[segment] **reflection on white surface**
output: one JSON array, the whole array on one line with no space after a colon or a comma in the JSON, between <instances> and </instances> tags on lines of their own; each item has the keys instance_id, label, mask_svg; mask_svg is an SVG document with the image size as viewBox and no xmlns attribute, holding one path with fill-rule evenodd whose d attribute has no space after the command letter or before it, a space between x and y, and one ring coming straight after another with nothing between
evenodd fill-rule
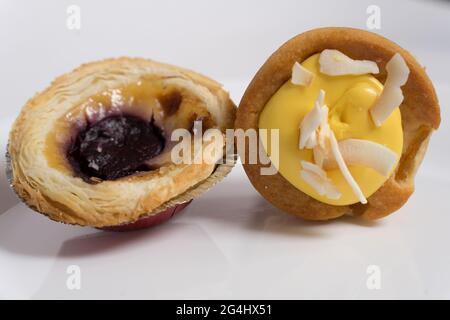
<instances>
[{"instance_id":1,"label":"reflection on white surface","mask_svg":"<svg viewBox=\"0 0 450 320\"><path fill-rule=\"evenodd\" d=\"M2 262L14 258L16 262L2 267L0 279L1 283L8 285L3 289L15 287L14 297L55 298L74 298L102 296L106 298L137 296L152 298L162 298L170 296L183 296L192 293L206 292L213 296L227 276L227 261L201 227L195 224L186 225L180 221L137 232L117 233L64 225L50 221L44 217L33 213L24 205L19 205L2 215L0 222L0 255ZM81 268L82 280L82 291L69 291L66 286L67 275L66 270L69 265L77 265ZM0 293L6 297L10 297L12 293L8 290Z\"/></svg>"},{"instance_id":2,"label":"reflection on white surface","mask_svg":"<svg viewBox=\"0 0 450 320\"><path fill-rule=\"evenodd\" d=\"M225 181L189 206L184 212L167 223L147 230L125 233L104 232L93 229L62 225L32 212L21 203L0 216L0 296L26 298L209 298L439 298L450 296L449 256L445 254L448 241L449 205L439 200L450 192L450 182L444 183L423 177L419 181L417 189L410 202L396 214L382 221L366 223L350 218L324 223L303 221L279 212L256 194L243 174L238 166ZM66 289L67 267L74 264L80 266L82 275L81 291ZM365 271L370 264L381 268L381 290L368 290L366 284L368 275Z\"/></svg>"}]
</instances>

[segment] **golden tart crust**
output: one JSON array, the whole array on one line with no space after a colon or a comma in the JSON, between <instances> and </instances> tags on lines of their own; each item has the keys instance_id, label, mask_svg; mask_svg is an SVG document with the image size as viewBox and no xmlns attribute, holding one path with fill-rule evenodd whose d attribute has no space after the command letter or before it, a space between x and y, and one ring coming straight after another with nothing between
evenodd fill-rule
<instances>
[{"instance_id":1,"label":"golden tart crust","mask_svg":"<svg viewBox=\"0 0 450 320\"><path fill-rule=\"evenodd\" d=\"M26 103L14 124L10 133L8 151L10 158L12 187L16 192L29 206L55 220L66 223L99 227L117 225L134 221L145 215L155 214L180 195L186 196L186 192L204 183L209 186L213 183L207 180L216 171L217 165L204 162L199 164L176 164L162 161L157 169L128 176L119 179L90 183L75 175L66 158L64 143L70 135L73 125L84 117L79 117L71 124L73 114L84 114L80 108L89 98L111 89L124 87L142 80L152 81L163 89L171 88L184 93L187 103L176 113L166 117L155 102L155 109L162 125L171 125L171 131L177 123L187 123L200 114L208 115L208 126L223 130L233 127L235 116L235 106L220 84L202 75L182 68L145 59L123 57L116 59L109 59L83 65L73 71L58 78L45 90L37 94ZM219 172L227 171L222 168Z\"/></svg>"},{"instance_id":2,"label":"golden tart crust","mask_svg":"<svg viewBox=\"0 0 450 320\"><path fill-rule=\"evenodd\" d=\"M238 109L235 127L245 129L258 129L259 115L272 95L291 77L292 66L296 61L300 63L309 57L326 49L336 49L354 59L374 60L380 68L380 73L374 76L384 84L386 77L385 65L395 53L400 53L411 71L407 82L402 88L405 99L400 106L404 136L404 144L401 158L395 171L382 187L369 197L366 206L360 203L346 206L335 206L323 203L316 200L297 189L278 173L274 175L260 175L261 164L244 164L244 168L251 182L261 195L274 205L284 211L303 218L313 220L324 220L336 218L346 214L356 215L369 220L381 218L399 209L414 191L414 176L424 156L431 133L440 126L440 111L437 97L433 86L424 69L410 53L391 41L379 35L363 30L348 28L331 27L312 30L296 36L280 47L265 63L257 73L246 90Z\"/></svg>"}]
</instances>

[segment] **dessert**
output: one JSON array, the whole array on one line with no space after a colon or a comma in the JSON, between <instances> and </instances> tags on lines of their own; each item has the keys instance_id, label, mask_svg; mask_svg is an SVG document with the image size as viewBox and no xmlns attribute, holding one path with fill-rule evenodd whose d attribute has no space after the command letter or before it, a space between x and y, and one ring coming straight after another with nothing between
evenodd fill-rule
<instances>
[{"instance_id":1,"label":"dessert","mask_svg":"<svg viewBox=\"0 0 450 320\"><path fill-rule=\"evenodd\" d=\"M51 86L27 102L11 129L8 150L10 159L11 185L22 200L30 207L56 221L85 226L101 227L122 226L126 229L133 223L142 218L155 223L170 217L195 197L205 191L231 171L232 163L221 164L220 154L202 153L199 162L172 162L171 152L177 143L171 135L179 128L190 134L198 122L205 129L211 128L218 129L219 133L233 127L235 115L235 107L228 95L217 82L191 71L154 61L136 58L119 58L106 60L83 65L77 69L56 79ZM203 147L209 145L211 141L200 140ZM158 214L162 216L152 219L147 218ZM143 226L142 220L137 226Z\"/></svg>"},{"instance_id":2,"label":"dessert","mask_svg":"<svg viewBox=\"0 0 450 320\"><path fill-rule=\"evenodd\" d=\"M259 70L245 92L237 112L236 127L245 130L279 130L278 153L279 161L272 161L277 170L275 175L263 175L260 170L265 166L260 160L256 163L244 163L244 168L251 182L261 195L278 208L305 219L318 220L332 219L348 214L371 220L381 218L399 209L414 191L414 176L424 156L431 133L439 127L440 113L438 102L433 86L424 69L408 52L393 42L371 32L348 28L322 28L309 31L294 37L277 50ZM261 140L264 150L271 161L273 142ZM249 148L245 148L244 158L248 159Z\"/></svg>"}]
</instances>

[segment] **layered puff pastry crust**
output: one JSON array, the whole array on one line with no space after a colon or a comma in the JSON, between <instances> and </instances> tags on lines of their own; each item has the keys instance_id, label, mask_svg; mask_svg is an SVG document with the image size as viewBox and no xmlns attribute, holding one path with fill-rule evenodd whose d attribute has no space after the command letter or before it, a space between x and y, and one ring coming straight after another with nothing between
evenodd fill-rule
<instances>
[{"instance_id":1,"label":"layered puff pastry crust","mask_svg":"<svg viewBox=\"0 0 450 320\"><path fill-rule=\"evenodd\" d=\"M26 103L14 124L10 133L8 151L10 158L12 188L29 206L55 220L66 223L99 227L117 225L135 221L143 216L155 214L169 204L178 203L174 199L180 196L185 202L193 198L187 192L196 188L203 191L221 177L214 173L228 171L213 163L177 164L170 161L170 135L173 130L179 128L191 129L193 121L202 121L204 126L223 130L233 127L235 116L235 106L220 84L200 74L174 66L144 59L124 57L85 64L73 71L58 78L45 90L36 95ZM109 116L124 113L154 122L166 140L164 150L156 157L150 160L149 165L152 169L110 180L80 175L70 163L67 150L74 140L78 131ZM104 95L109 104L102 101Z\"/></svg>"},{"instance_id":2,"label":"layered puff pastry crust","mask_svg":"<svg viewBox=\"0 0 450 320\"><path fill-rule=\"evenodd\" d=\"M251 182L261 195L274 205L284 211L303 218L313 220L324 220L336 218L346 214L357 216L370 220L381 218L399 209L407 200L414 191L414 176L424 156L431 133L440 126L440 111L436 94L432 84L424 69L410 53L391 41L371 32L348 28L322 28L306 32L295 37L284 44L267 60L257 73L244 94L237 112L236 128L249 129L258 129L258 117L268 101L283 84L290 79L292 67L295 62L300 63L309 57L326 49L335 49L354 59L375 61L380 68L380 74L373 75L384 84L387 75L385 65L395 53L401 54L411 71L406 84L402 88L404 99L400 107L402 118L404 141L401 158L394 172L382 186L367 199L369 203L338 206L322 203L302 192L290 183L279 173L272 175L260 175L260 169L264 164L244 164L244 168Z\"/></svg>"}]
</instances>

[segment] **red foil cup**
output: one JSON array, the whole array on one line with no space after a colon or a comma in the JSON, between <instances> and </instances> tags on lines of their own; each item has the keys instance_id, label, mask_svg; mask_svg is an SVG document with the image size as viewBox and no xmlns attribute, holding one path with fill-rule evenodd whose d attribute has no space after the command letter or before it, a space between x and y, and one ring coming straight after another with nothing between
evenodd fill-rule
<instances>
[{"instance_id":1,"label":"red foil cup","mask_svg":"<svg viewBox=\"0 0 450 320\"><path fill-rule=\"evenodd\" d=\"M151 215L143 217L134 222L120 225L103 227L97 229L108 231L121 232L138 230L150 227L156 225L160 224L168 220L180 212L192 202L192 200L176 205L167 209L156 214Z\"/></svg>"}]
</instances>

